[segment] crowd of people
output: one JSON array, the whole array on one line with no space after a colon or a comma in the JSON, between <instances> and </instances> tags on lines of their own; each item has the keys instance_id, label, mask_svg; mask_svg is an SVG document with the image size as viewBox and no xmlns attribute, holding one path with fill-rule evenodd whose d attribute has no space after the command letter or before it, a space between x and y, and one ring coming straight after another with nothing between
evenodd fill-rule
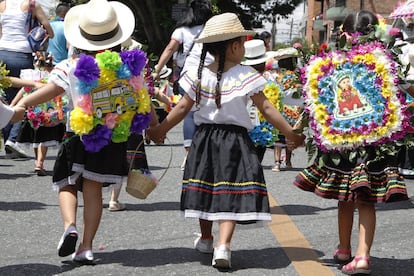
<instances>
[{"instance_id":1,"label":"crowd of people","mask_svg":"<svg viewBox=\"0 0 414 276\"><path fill-rule=\"evenodd\" d=\"M236 13L214 14L209 0L194 0L190 3L188 16L178 23L156 66L149 68L147 55L131 37L134 30L135 16L125 4L116 1L94 0L72 7L62 3L56 7L56 18L49 22L39 4L35 4L34 14L49 33L49 49L33 55L26 38L27 28L24 20L31 2L27 0L4 0L0 5L2 36L0 40L0 59L10 72L1 79L10 79L5 92L5 103L0 102L0 125L3 129L6 155L27 156L18 144L31 143L35 151L35 171L40 177L48 174L43 164L49 146L60 146L53 171L53 187L57 190L64 231L56 249L61 257L72 255L73 261L85 264L94 263L93 240L98 230L102 214L102 187L111 186L113 190L109 204L109 211L121 211L126 208L118 199L121 187L131 168L147 173L150 167L146 159L144 141L162 144L168 131L183 120L186 157L182 165L183 173L181 203L180 208L186 218L197 218L201 234L194 242L195 250L212 255L212 266L221 269L231 269L231 242L237 224L250 224L271 221L267 188L261 163L267 147L274 149L275 166L271 169L278 173L282 168L282 147L286 150L284 169L292 168L291 158L293 150L307 143L307 149L314 148L314 163L300 172L293 182L299 188L325 198L338 200L338 244L332 256L344 274L370 274L370 251L376 226L375 203L408 200L407 192L395 152L385 157L386 149L399 150L394 146L409 133L409 118L403 93L410 90L408 85L398 86L398 71L402 67L389 57L391 52L376 39L362 46L357 38L377 32L378 18L368 10L351 13L345 19L339 36L350 48L339 46L334 54L328 48L307 60L300 60L301 47L272 50L269 44L270 36L266 33L256 36L255 32L244 28ZM351 236L355 208L359 213L359 236L356 252L351 250ZM83 232L78 234L76 217L80 191L83 196ZM374 61L367 49L374 50L385 58ZM218 237L213 236L213 222L218 223ZM173 70L166 66L172 57L175 61ZM161 102L165 109L163 115L156 111ZM20 33L11 36L11 26ZM334 56L341 50L340 58Z\"/></svg>"}]
</instances>

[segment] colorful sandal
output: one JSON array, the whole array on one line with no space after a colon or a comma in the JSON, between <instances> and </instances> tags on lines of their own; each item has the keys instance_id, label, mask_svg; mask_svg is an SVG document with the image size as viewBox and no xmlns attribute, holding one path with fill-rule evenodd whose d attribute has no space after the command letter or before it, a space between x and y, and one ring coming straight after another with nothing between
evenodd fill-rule
<instances>
[{"instance_id":1,"label":"colorful sandal","mask_svg":"<svg viewBox=\"0 0 414 276\"><path fill-rule=\"evenodd\" d=\"M363 274L367 275L371 274L371 270L369 269L370 265L370 261L369 257L359 256L358 256L354 258L353 261L343 266L341 270L344 274L350 275ZM357 268L358 263L360 262L363 261L367 262L368 268Z\"/></svg>"},{"instance_id":2,"label":"colorful sandal","mask_svg":"<svg viewBox=\"0 0 414 276\"><path fill-rule=\"evenodd\" d=\"M351 251L352 250L339 249L338 247L334 252L333 258L336 263L340 264L344 264L348 263L352 260ZM347 257L347 259L342 259L337 255L346 255Z\"/></svg>"}]
</instances>

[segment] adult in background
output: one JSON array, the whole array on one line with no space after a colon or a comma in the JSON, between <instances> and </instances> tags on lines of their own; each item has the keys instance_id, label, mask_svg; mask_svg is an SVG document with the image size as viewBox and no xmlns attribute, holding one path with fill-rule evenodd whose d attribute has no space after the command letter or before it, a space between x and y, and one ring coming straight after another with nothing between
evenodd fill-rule
<instances>
[{"instance_id":1,"label":"adult in background","mask_svg":"<svg viewBox=\"0 0 414 276\"><path fill-rule=\"evenodd\" d=\"M67 3L59 3L55 9L56 17L49 22L52 28L54 33L54 37L49 40L47 52L52 53L53 59L53 63L54 65L67 58L68 56L68 47L66 39L64 33L64 19L66 14L70 8L70 5Z\"/></svg>"},{"instance_id":2,"label":"adult in background","mask_svg":"<svg viewBox=\"0 0 414 276\"><path fill-rule=\"evenodd\" d=\"M174 73L173 80L178 79L180 75L183 75L188 67L198 66L201 53L202 45L194 42L194 39L200 34L204 27L205 22L213 16L211 2L208 0L191 0L189 11L183 19L183 20L177 23L176 28L171 35L171 39L161 55L153 75L154 79L159 79L160 70L164 67L174 54L176 52L176 65L179 69ZM193 135L195 131L195 126L193 117L195 109L188 113L183 123L184 147L187 155L191 145ZM213 57L209 54L205 61L205 65L211 64L213 61ZM182 165L181 164L181 169L183 169L186 161L186 156ZM180 91L179 94L184 94L184 91Z\"/></svg>"},{"instance_id":3,"label":"adult in background","mask_svg":"<svg viewBox=\"0 0 414 276\"><path fill-rule=\"evenodd\" d=\"M0 40L0 60L6 65L6 69L9 70L9 76L19 77L21 69L34 69L32 51L28 41L27 36L29 29L27 22L30 0L5 0L0 3L0 21L2 33ZM16 139L22 122L19 123L7 125L2 131L5 142L6 157L27 157L24 151L16 144ZM32 12L33 17L37 19L46 30L50 38L53 38L54 34L47 17L40 4L36 1ZM9 103L11 103L19 89L11 87L5 90L6 95L5 100Z\"/></svg>"}]
</instances>

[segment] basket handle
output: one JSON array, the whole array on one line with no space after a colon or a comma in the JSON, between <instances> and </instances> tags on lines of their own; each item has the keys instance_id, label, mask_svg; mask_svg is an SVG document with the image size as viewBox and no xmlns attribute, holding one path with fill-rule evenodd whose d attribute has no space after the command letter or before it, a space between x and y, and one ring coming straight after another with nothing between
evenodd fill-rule
<instances>
[{"instance_id":1,"label":"basket handle","mask_svg":"<svg viewBox=\"0 0 414 276\"><path fill-rule=\"evenodd\" d=\"M159 182L165 175L167 171L171 164L172 160L173 151L170 140L169 140L167 136L165 139L169 142L170 146L169 145L170 151L170 156L169 161L167 165L167 167L158 179ZM142 144L143 144L144 140L144 136L142 140L140 143L139 143L134 152L133 158L132 159L130 163L129 170L130 171L131 171L133 162L134 158L135 160L136 153Z\"/></svg>"},{"instance_id":2,"label":"basket handle","mask_svg":"<svg viewBox=\"0 0 414 276\"><path fill-rule=\"evenodd\" d=\"M139 144L138 142L138 145L135 150L132 158L130 162L129 169L130 172L132 170L132 166L134 162L136 154L139 149L143 143L144 141L144 136L142 140Z\"/></svg>"}]
</instances>

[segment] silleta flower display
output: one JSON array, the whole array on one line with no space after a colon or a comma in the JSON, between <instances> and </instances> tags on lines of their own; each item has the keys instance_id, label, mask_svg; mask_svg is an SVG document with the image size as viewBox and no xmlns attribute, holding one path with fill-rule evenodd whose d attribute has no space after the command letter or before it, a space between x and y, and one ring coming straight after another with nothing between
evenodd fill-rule
<instances>
[{"instance_id":1,"label":"silleta flower display","mask_svg":"<svg viewBox=\"0 0 414 276\"><path fill-rule=\"evenodd\" d=\"M274 142L278 140L279 131L266 121L263 115L257 110L259 124L255 125L253 129L249 131L249 135L255 145L262 146L273 146ZM268 99L275 108L280 109L281 105L280 98L280 88L278 84L270 82L264 88L263 92Z\"/></svg>"},{"instance_id":2,"label":"silleta flower display","mask_svg":"<svg viewBox=\"0 0 414 276\"><path fill-rule=\"evenodd\" d=\"M92 152L98 152L112 141L116 143L125 142L131 133L141 134L144 129L148 127L150 120L151 101L145 81L145 66L147 62L146 54L138 49L118 53L107 51L97 54L95 58L87 55L80 55L74 74L78 78L73 92L74 108L70 115L70 126L75 133L80 135L86 150Z\"/></svg>"},{"instance_id":3,"label":"silleta flower display","mask_svg":"<svg viewBox=\"0 0 414 276\"><path fill-rule=\"evenodd\" d=\"M306 111L309 115L309 126L314 132L314 141L321 151L340 151L352 149L367 145L377 145L402 138L409 126L406 112L405 99L403 93L398 87L398 65L380 42L370 42L355 45L349 51L332 51L313 56L310 60L302 75L304 86L304 96L306 104Z\"/></svg>"}]
</instances>

